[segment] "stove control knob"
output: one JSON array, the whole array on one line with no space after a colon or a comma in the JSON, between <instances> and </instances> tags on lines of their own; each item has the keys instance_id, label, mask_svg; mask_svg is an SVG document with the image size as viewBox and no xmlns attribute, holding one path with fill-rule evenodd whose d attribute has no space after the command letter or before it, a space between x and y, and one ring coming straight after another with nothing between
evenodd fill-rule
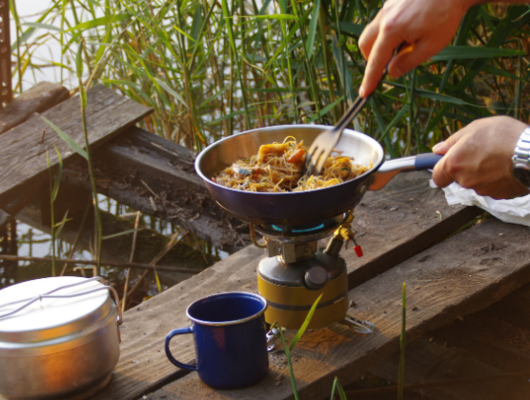
<instances>
[{"instance_id":1,"label":"stove control knob","mask_svg":"<svg viewBox=\"0 0 530 400\"><path fill-rule=\"evenodd\" d=\"M323 288L327 282L327 271L322 267L318 266L314 266L307 271L305 275L305 282L308 288L316 290Z\"/></svg>"}]
</instances>

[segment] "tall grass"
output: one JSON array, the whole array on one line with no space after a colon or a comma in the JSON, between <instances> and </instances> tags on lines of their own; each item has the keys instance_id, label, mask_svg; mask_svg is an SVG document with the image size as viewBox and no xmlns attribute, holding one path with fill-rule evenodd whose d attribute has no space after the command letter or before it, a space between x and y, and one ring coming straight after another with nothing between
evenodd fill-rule
<instances>
[{"instance_id":1,"label":"tall grass","mask_svg":"<svg viewBox=\"0 0 530 400\"><path fill-rule=\"evenodd\" d=\"M88 42L83 54L87 65L84 84L103 83L157 111L144 121L147 129L197 151L218 138L251 128L278 124L307 123L333 124L355 96L364 72L364 62L356 43L365 25L375 16L381 4L372 1L300 0L172 0L53 0L49 9L30 24L21 17L22 34L12 48L14 55L13 73L28 81L37 70L53 66L61 70L59 75L67 84L75 69L76 44L82 35ZM391 157L427 151L430 146L476 118L505 113L528 121L530 65L527 55L530 50L530 14L528 6L485 5L471 9L465 18L452 45L402 79L385 81L354 123L355 127L378 139ZM37 59L38 50L54 41L62 47L60 60Z\"/></svg>"}]
</instances>

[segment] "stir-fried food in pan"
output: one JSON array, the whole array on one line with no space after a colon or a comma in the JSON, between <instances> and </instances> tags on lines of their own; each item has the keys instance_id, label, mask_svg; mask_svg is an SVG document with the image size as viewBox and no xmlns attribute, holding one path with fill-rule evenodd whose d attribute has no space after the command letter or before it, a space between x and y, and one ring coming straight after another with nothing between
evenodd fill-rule
<instances>
[{"instance_id":1,"label":"stir-fried food in pan","mask_svg":"<svg viewBox=\"0 0 530 400\"><path fill-rule=\"evenodd\" d=\"M258 155L254 155L249 159L240 159L211 179L221 185L239 190L259 192L277 192L313 190L336 185L352 179L367 171L368 167L354 163L352 158L343 155L337 151L327 158L322 174L318 176L302 177L302 171L306 158L307 150L302 141L298 143L294 137L288 137L281 143L266 144L259 147Z\"/></svg>"}]
</instances>

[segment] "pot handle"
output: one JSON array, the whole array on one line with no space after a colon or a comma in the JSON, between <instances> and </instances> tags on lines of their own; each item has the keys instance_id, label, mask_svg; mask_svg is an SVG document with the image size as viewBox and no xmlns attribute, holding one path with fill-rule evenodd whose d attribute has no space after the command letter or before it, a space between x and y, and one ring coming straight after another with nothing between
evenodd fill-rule
<instances>
[{"instance_id":1,"label":"pot handle","mask_svg":"<svg viewBox=\"0 0 530 400\"><path fill-rule=\"evenodd\" d=\"M169 347L171 339L176 335L193 333L193 327L187 327L185 328L181 328L173 330L168 334L165 340L165 351L166 355L170 362L180 368L195 371L197 371L197 367L187 364L182 363L175 359L171 352Z\"/></svg>"},{"instance_id":2,"label":"pot handle","mask_svg":"<svg viewBox=\"0 0 530 400\"><path fill-rule=\"evenodd\" d=\"M401 172L407 172L432 169L443 156L432 153L426 153L414 156L399 158L387 161L381 165L381 166L373 175L373 180L368 190L378 190L382 188L397 174Z\"/></svg>"}]
</instances>

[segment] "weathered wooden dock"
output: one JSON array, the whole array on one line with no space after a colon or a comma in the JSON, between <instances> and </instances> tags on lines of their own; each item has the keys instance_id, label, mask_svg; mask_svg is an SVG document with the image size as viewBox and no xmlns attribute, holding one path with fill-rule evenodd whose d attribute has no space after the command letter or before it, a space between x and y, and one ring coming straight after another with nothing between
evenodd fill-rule
<instances>
[{"instance_id":1,"label":"weathered wooden dock","mask_svg":"<svg viewBox=\"0 0 530 400\"><path fill-rule=\"evenodd\" d=\"M401 325L401 290L403 281L407 284L407 320L406 385L443 382L426 392L429 398L452 399L515 399L530 395L530 308L527 303L530 296L530 229L501 222L472 207L448 206L442 191L428 186L429 173L400 174L380 192L369 192L355 211L354 227L365 256L358 259L352 248L341 251L348 265L350 315L375 323L376 331L364 337L337 323L326 328L308 331L293 352L294 370L301 399L323 399L329 396L333 379L337 376L344 387L348 385L353 397L380 395L361 386L358 379L369 373L392 382L396 381ZM111 382L95 399L246 399L250 398L293 399L285 357L280 350L270 354L271 369L267 377L254 386L236 390L214 390L203 384L195 373L177 369L166 359L163 348L164 338L171 329L189 325L185 313L186 305L199 298L217 292L239 290L257 292L256 269L263 250L246 245L245 227L233 220L227 219L208 196L192 169L193 153L133 126L148 110L140 108L127 121L127 129L109 128L107 136L117 135L114 139L93 148L98 160L99 190L122 201L129 199L145 211L182 224L204 236L222 243L235 252L224 260L125 313L122 334L121 357ZM13 213L29 202L30 188L0 174L0 205ZM32 119L0 136L0 153L4 136L13 142L24 130L27 145L39 143L42 135L40 123ZM86 171L73 154L65 159L67 183L83 188L87 185ZM191 336L182 336L172 342L172 351L179 360L192 363L195 359ZM65 115L55 110L76 99L71 99L51 109L47 115ZM48 149L65 144L51 138ZM56 124L65 129L72 125L59 119ZM93 88L91 93L107 93L107 88ZM30 123L32 135L20 127ZM185 197L182 193L194 193L195 198ZM49 128L43 140L50 140ZM18 173L9 163L11 174Z\"/></svg>"}]
</instances>

